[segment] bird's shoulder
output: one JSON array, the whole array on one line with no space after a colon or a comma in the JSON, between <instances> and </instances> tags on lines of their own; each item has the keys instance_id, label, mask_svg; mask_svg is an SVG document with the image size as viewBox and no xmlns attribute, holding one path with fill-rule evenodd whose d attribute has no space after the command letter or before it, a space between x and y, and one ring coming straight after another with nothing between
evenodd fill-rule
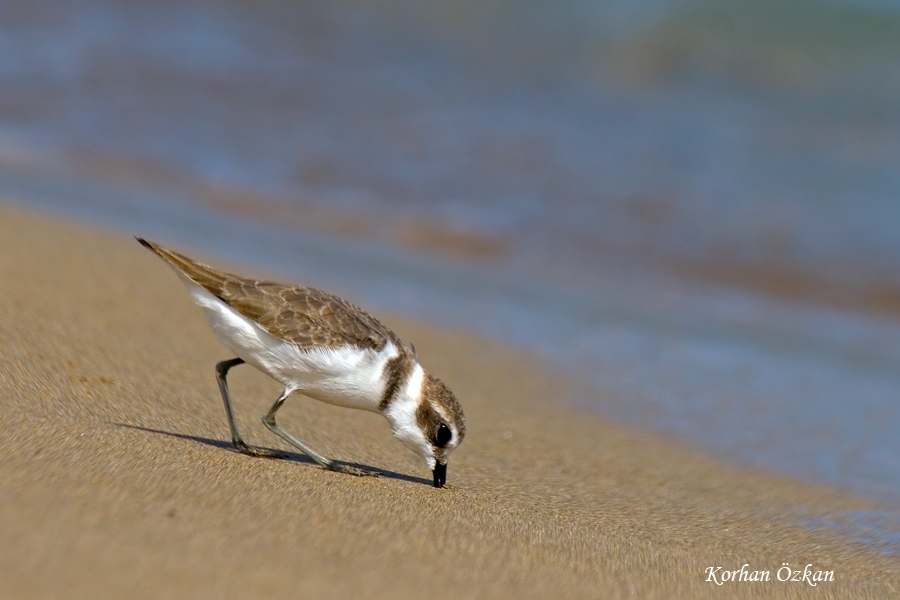
<instances>
[{"instance_id":1,"label":"bird's shoulder","mask_svg":"<svg viewBox=\"0 0 900 600\"><path fill-rule=\"evenodd\" d=\"M359 307L335 295L313 288L295 285L230 277L222 286L220 298L238 313L255 322L276 338L304 347L313 347L354 345L381 351L389 341L399 348L404 345L396 334L380 321Z\"/></svg>"}]
</instances>

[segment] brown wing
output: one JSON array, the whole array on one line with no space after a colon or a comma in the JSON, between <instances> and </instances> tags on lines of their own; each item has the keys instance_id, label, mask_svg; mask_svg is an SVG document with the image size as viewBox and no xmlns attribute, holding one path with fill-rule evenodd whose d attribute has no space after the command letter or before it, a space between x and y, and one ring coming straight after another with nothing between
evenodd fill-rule
<instances>
[{"instance_id":1,"label":"brown wing","mask_svg":"<svg viewBox=\"0 0 900 600\"><path fill-rule=\"evenodd\" d=\"M401 340L385 325L358 307L338 297L319 290L293 285L256 281L221 272L147 240L135 238L143 245L153 251L186 277L223 301L240 314L254 321L275 337L305 347L352 344L380 350L390 341L400 348L404 346Z\"/></svg>"}]
</instances>

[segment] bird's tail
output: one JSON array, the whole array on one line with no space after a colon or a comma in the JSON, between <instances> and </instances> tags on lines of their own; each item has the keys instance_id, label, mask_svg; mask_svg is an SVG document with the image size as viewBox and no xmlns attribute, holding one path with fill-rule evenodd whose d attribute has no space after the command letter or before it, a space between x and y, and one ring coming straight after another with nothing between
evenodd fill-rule
<instances>
[{"instance_id":1,"label":"bird's tail","mask_svg":"<svg viewBox=\"0 0 900 600\"><path fill-rule=\"evenodd\" d=\"M221 297L224 292L225 283L229 276L209 266L191 259L181 254L163 247L154 242L135 236L136 240L163 259L181 278L200 286L215 295Z\"/></svg>"}]
</instances>

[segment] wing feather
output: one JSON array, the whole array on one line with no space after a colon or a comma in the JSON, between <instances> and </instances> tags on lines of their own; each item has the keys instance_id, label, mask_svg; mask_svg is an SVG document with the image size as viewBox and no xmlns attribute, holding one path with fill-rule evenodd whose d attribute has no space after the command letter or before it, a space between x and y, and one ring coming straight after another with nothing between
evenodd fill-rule
<instances>
[{"instance_id":1,"label":"wing feather","mask_svg":"<svg viewBox=\"0 0 900 600\"><path fill-rule=\"evenodd\" d=\"M401 349L406 346L388 327L360 308L334 295L316 289L300 286L253 280L222 272L147 240L137 238L140 243L157 254L178 272L220 299L240 314L257 323L272 336L305 348L327 346L354 345L381 351L389 341Z\"/></svg>"}]
</instances>

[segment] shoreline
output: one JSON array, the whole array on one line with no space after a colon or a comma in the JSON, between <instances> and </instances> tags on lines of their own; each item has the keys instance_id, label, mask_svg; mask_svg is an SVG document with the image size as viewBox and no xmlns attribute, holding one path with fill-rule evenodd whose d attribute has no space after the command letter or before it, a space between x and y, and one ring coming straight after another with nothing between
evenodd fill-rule
<instances>
[{"instance_id":1,"label":"shoreline","mask_svg":"<svg viewBox=\"0 0 900 600\"><path fill-rule=\"evenodd\" d=\"M887 426L877 426L865 415L879 415L883 425L900 420L900 408L892 400L900 365L900 326L897 322L829 311L702 286L620 265L586 279L589 283L555 289L555 280L534 279L484 263L456 263L355 240L304 233L194 210L187 198L120 187L106 187L81 180L32 178L17 189L22 208L48 212L125 234L136 231L219 265L233 264L235 273L263 272L277 280L300 281L357 300L360 305L406 314L419 321L448 328L456 327L534 352L578 378L589 377L595 393L583 395L579 406L613 420L675 436L735 464L753 466L818 483L837 486L896 507L900 498L900 465L876 458L900 453L900 445ZM885 540L896 540L900 517L876 523L860 523L859 530L886 530ZM889 541L899 553L900 543Z\"/></svg>"},{"instance_id":2,"label":"shoreline","mask_svg":"<svg viewBox=\"0 0 900 600\"><path fill-rule=\"evenodd\" d=\"M382 318L404 338L414 342L424 363L451 386L466 408L470 431L447 471L450 490L433 490L421 462L392 439L384 419L293 397L284 408L284 425L330 455L383 471L383 478L358 478L322 471L297 454L283 461L250 458L232 452L212 369L226 354L175 276L133 240L0 204L0 335L2 416L0 530L11 542L1 549L0 594L12 597L157 597L168 594L230 597L311 594L400 597L428 594L440 597L711 597L728 588L735 597L885 597L900 587L896 561L829 529L808 530L797 523L879 507L848 493L720 463L665 436L610 422L547 397L570 398L579 392L561 374L543 371L535 357L508 347L396 317ZM249 368L230 379L240 423L249 443L284 448L257 420L277 394L277 385ZM834 571L834 581L803 588L788 582L735 582L726 588L704 580L707 566L777 570L783 562Z\"/></svg>"},{"instance_id":3,"label":"shoreline","mask_svg":"<svg viewBox=\"0 0 900 600\"><path fill-rule=\"evenodd\" d=\"M577 405L605 418L672 435L732 463L759 467L787 476L843 488L896 508L900 497L900 464L873 458L900 453L900 444L886 424L900 420L900 409L891 399L900 379L900 322L849 314L692 284L622 265L584 279L595 284L569 286L565 281L534 279L487 264L445 261L376 244L249 222L239 222L226 215L204 212L189 201L122 188L89 185L83 180L31 179L34 187L11 192L25 210L39 209L126 235L136 231L218 265L234 264L235 273L262 273L277 280L300 281L357 300L360 305L403 314L451 331L460 327L531 352L596 388ZM884 539L900 554L900 518L858 524L858 529L885 531ZM881 414L878 427L866 415Z\"/></svg>"}]
</instances>

